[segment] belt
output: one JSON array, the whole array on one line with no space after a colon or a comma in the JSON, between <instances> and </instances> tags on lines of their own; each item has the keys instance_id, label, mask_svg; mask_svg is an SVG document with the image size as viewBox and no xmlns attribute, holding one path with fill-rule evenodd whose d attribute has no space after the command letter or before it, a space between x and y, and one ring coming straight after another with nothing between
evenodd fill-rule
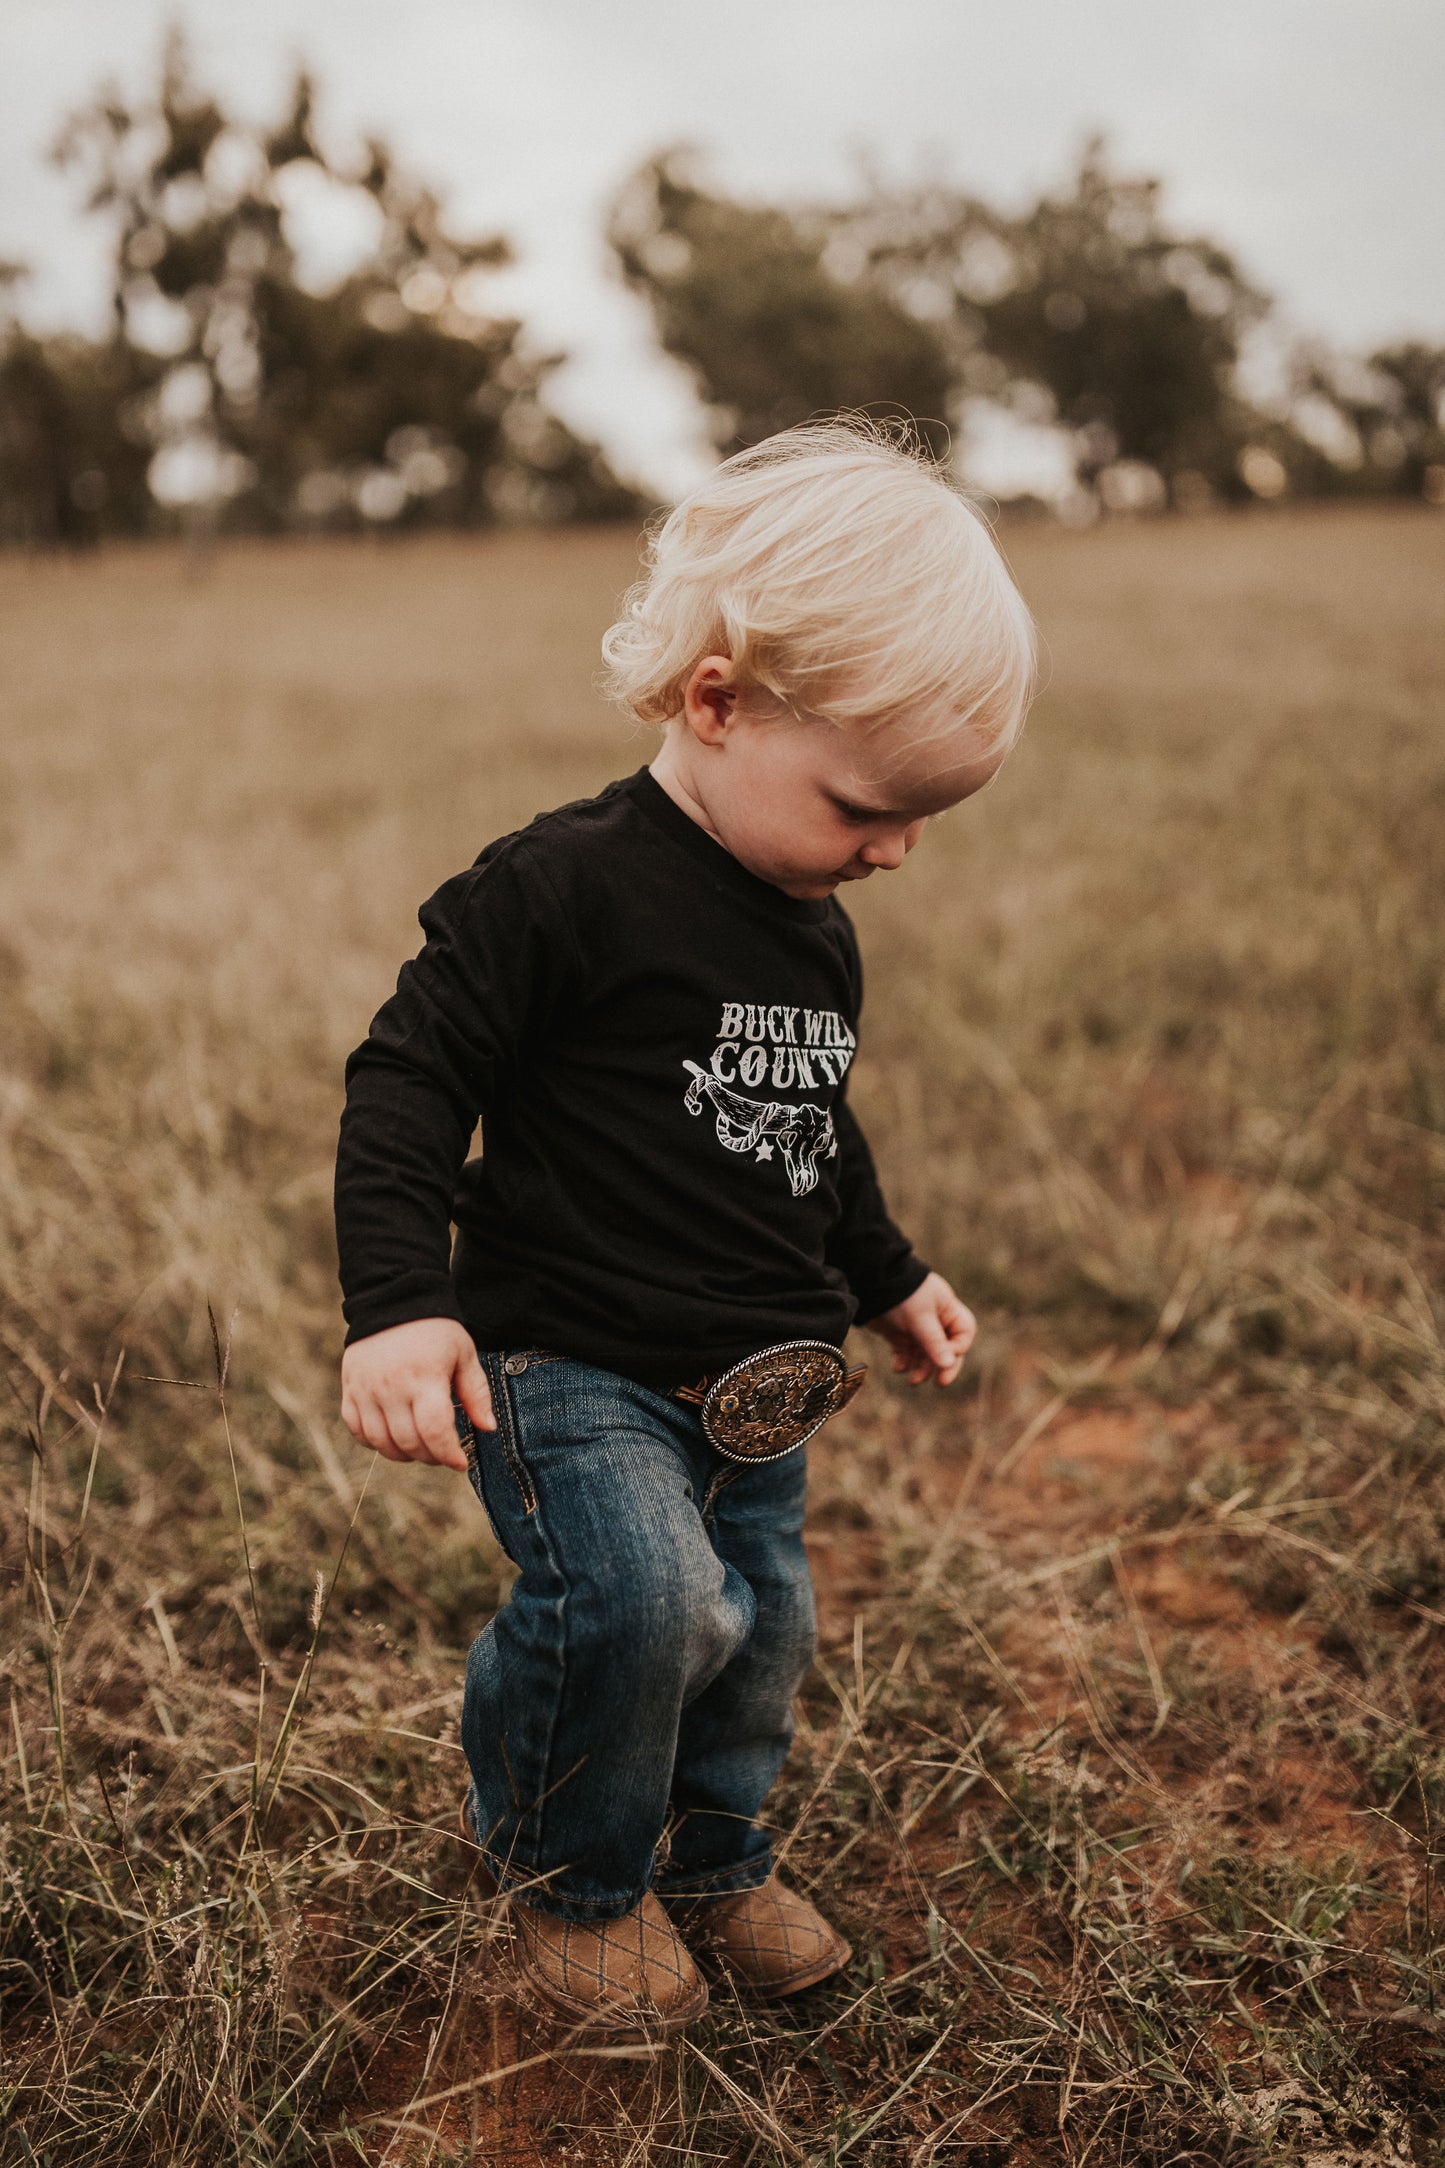
<instances>
[{"instance_id":1,"label":"belt","mask_svg":"<svg viewBox=\"0 0 1445 2168\"><path fill-rule=\"evenodd\" d=\"M767 1462L779 1458L803 1445L826 1421L854 1398L867 1376L866 1366L848 1371L840 1351L828 1342L803 1338L766 1348L715 1374L670 1391L669 1397L698 1408L707 1441L726 1458L745 1463Z\"/></svg>"}]
</instances>

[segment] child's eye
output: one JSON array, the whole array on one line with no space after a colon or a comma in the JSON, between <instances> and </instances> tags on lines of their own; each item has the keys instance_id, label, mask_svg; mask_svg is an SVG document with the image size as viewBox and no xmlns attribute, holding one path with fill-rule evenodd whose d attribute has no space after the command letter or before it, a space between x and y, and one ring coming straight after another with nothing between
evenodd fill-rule
<instances>
[{"instance_id":1,"label":"child's eye","mask_svg":"<svg viewBox=\"0 0 1445 2168\"><path fill-rule=\"evenodd\" d=\"M846 821L854 825L866 825L877 818L876 814L868 809L852 805L844 801L834 801L836 809Z\"/></svg>"}]
</instances>

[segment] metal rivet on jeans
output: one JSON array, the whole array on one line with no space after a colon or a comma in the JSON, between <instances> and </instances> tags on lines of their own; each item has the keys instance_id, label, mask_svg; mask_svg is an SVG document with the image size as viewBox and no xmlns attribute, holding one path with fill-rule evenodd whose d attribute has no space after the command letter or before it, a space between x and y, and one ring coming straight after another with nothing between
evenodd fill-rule
<instances>
[{"instance_id":1,"label":"metal rivet on jeans","mask_svg":"<svg viewBox=\"0 0 1445 2168\"><path fill-rule=\"evenodd\" d=\"M503 1366L505 1374L512 1376L522 1375L527 1369L528 1365L527 1357L523 1355L514 1355L506 1357Z\"/></svg>"}]
</instances>

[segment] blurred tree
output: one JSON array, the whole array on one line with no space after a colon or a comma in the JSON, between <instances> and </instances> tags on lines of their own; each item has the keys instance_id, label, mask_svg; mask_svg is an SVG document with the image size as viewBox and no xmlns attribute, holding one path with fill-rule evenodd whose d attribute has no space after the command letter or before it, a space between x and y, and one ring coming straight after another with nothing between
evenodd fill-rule
<instances>
[{"instance_id":1,"label":"blurred tree","mask_svg":"<svg viewBox=\"0 0 1445 2168\"><path fill-rule=\"evenodd\" d=\"M1413 340L1377 350L1361 363L1306 350L1299 358L1299 386L1304 398L1322 401L1344 424L1358 488L1404 494L1445 504L1445 348Z\"/></svg>"},{"instance_id":2,"label":"blurred tree","mask_svg":"<svg viewBox=\"0 0 1445 2168\"><path fill-rule=\"evenodd\" d=\"M384 144L373 142L353 167L332 158L317 140L311 79L298 75L285 116L272 128L241 124L192 82L184 41L171 34L154 100L135 106L106 91L69 121L55 150L59 163L84 175L87 208L113 221L112 337L103 347L35 342L13 332L0 365L0 486L12 508L6 519L40 538L73 538L77 476L97 476L80 489L108 507L105 524L144 527L154 509L136 488L137 463L155 499L247 527L456 524L633 516L639 506L595 445L580 439L543 404L543 384L559 358L528 353L518 323L486 312L486 275L510 259L501 236L458 237L434 194L399 169ZM373 238L357 268L329 292L303 284L290 228L293 207L307 187L345 197L369 219Z\"/></svg>"},{"instance_id":3,"label":"blurred tree","mask_svg":"<svg viewBox=\"0 0 1445 2168\"><path fill-rule=\"evenodd\" d=\"M28 271L22 264L0 261L0 542L84 545L108 531L132 531L143 523L149 500L145 479L150 452L121 426L131 399L146 383L145 364L116 339L96 344L75 336L34 337L20 324L16 298Z\"/></svg>"},{"instance_id":4,"label":"blurred tree","mask_svg":"<svg viewBox=\"0 0 1445 2168\"><path fill-rule=\"evenodd\" d=\"M866 202L834 213L835 231L874 288L938 326L947 343L959 392L1007 404L1027 422L1056 421L1070 433L1078 477L1086 487L1127 493L1131 469L1153 475L1159 496L1246 495L1241 460L1262 424L1234 383L1242 342L1270 306L1227 251L1209 239L1176 232L1164 217L1158 180L1121 178L1111 171L1101 139L1088 143L1069 186L1011 218L965 192L936 187L891 194L876 189Z\"/></svg>"},{"instance_id":5,"label":"blurred tree","mask_svg":"<svg viewBox=\"0 0 1445 2168\"><path fill-rule=\"evenodd\" d=\"M123 420L147 389L143 361L118 339L96 344L71 335L37 339L15 324L0 345L0 541L42 546L84 546L107 534L139 533L145 529L151 508L147 477L152 448L136 433L127 433Z\"/></svg>"},{"instance_id":6,"label":"blurred tree","mask_svg":"<svg viewBox=\"0 0 1445 2168\"><path fill-rule=\"evenodd\" d=\"M819 413L847 410L913 419L925 441L939 449L947 435L949 368L936 334L881 291L837 276L827 263L827 229L778 207L747 206L706 188L691 153L677 150L649 161L622 187L609 214L608 238L624 279L649 302L661 346L691 369L706 404L712 438L724 454Z\"/></svg>"}]
</instances>

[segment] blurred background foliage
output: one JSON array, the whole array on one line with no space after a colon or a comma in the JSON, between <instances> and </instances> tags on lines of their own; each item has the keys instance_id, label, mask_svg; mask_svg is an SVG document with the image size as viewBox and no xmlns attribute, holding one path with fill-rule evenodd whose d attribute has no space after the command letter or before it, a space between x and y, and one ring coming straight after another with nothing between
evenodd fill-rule
<instances>
[{"instance_id":1,"label":"blurred background foliage","mask_svg":"<svg viewBox=\"0 0 1445 2168\"><path fill-rule=\"evenodd\" d=\"M1075 478L1076 513L1199 510L1214 502L1354 492L1445 499L1445 349L1414 344L1346 360L1311 347L1292 355L1278 398L1267 406L1248 396L1239 380L1247 342L1273 305L1215 240L1176 231L1166 218L1159 180L1115 175L1101 138L1088 143L1067 186L1013 215L946 185L898 191L875 182L843 206L746 206L709 188L692 153L676 150L649 162L619 191L608 234L623 275L649 302L662 346L692 369L720 450L730 450L825 407L911 414L936 448L982 407L1064 432Z\"/></svg>"},{"instance_id":2,"label":"blurred background foliage","mask_svg":"<svg viewBox=\"0 0 1445 2168\"><path fill-rule=\"evenodd\" d=\"M183 40L171 37L153 103L134 107L107 91L69 120L54 155L83 182L88 208L113 226L111 331L105 341L34 337L13 320L0 360L0 534L39 544L145 532L198 514L243 530L363 526L460 526L637 516L638 497L614 475L604 455L547 409L544 382L559 359L530 352L518 323L489 313L486 275L511 260L503 236L461 237L450 228L438 197L399 167L385 143L372 140L349 166L328 155L313 129L313 83L298 75L288 109L272 128L241 124L193 82ZM359 266L327 293L303 285L288 230L287 193L300 167L323 186L352 194L374 238Z\"/></svg>"},{"instance_id":3,"label":"blurred background foliage","mask_svg":"<svg viewBox=\"0 0 1445 2168\"><path fill-rule=\"evenodd\" d=\"M609 217L608 240L624 279L648 301L662 348L690 368L705 406L711 436L721 454L729 453L821 412L851 409L913 420L934 451L945 450L953 384L948 353L932 325L918 319L883 282L840 278L831 264L829 224L768 205L748 205L708 190L694 155L678 150L649 162L619 192Z\"/></svg>"},{"instance_id":4,"label":"blurred background foliage","mask_svg":"<svg viewBox=\"0 0 1445 2168\"><path fill-rule=\"evenodd\" d=\"M274 127L240 122L194 81L183 39L172 36L153 98L132 105L108 90L71 118L54 150L113 233L110 331L103 339L33 333L19 314L25 267L0 264L0 540L37 546L170 531L457 527L637 518L643 498L547 404L547 377L564 357L536 353L519 322L491 313L488 276L511 259L504 235L459 236L438 197L374 140L343 161L317 139L313 83L303 72ZM845 204L742 202L713 184L694 153L678 148L651 159L618 190L606 226L616 270L649 307L659 344L691 372L712 442L722 454L813 414L844 409L911 419L934 452L967 444L981 417L1053 432L1073 481L1054 505L1076 519L1294 496L1405 496L1445 504L1445 348L1417 341L1354 357L1297 344L1267 399L1246 390L1250 340L1270 318L1271 302L1216 240L1175 230L1156 179L1118 175L1095 139L1063 188L1011 213L942 182L900 189L872 178ZM299 187L347 194L372 238L351 273L323 292L303 279L287 217Z\"/></svg>"}]
</instances>

